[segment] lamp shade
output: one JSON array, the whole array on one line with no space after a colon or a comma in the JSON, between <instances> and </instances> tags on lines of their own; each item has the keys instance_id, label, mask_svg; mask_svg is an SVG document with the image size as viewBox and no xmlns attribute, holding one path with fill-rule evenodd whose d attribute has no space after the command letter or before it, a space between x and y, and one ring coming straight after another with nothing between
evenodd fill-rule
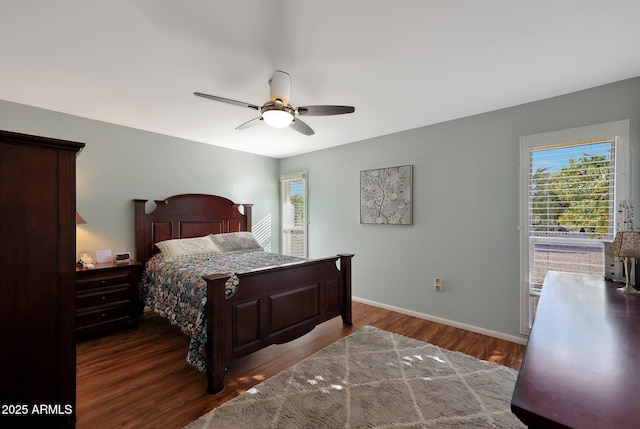
<instances>
[{"instance_id":1,"label":"lamp shade","mask_svg":"<svg viewBox=\"0 0 640 429\"><path fill-rule=\"evenodd\" d=\"M619 231L616 235L614 240L607 252L608 255L624 258L640 258L640 231Z\"/></svg>"},{"instance_id":2,"label":"lamp shade","mask_svg":"<svg viewBox=\"0 0 640 429\"><path fill-rule=\"evenodd\" d=\"M75 220L76 224L86 224L87 222L81 217L77 211L76 210L75 216Z\"/></svg>"},{"instance_id":3,"label":"lamp shade","mask_svg":"<svg viewBox=\"0 0 640 429\"><path fill-rule=\"evenodd\" d=\"M284 128L290 125L294 118L292 114L285 110L274 109L263 111L262 116L265 122L270 126L274 128Z\"/></svg>"}]
</instances>

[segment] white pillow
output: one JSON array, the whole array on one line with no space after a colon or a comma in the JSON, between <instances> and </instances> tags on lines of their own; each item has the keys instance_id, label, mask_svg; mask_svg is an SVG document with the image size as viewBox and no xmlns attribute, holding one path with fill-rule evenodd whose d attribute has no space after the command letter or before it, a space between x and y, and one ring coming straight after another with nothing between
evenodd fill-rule
<instances>
[{"instance_id":1,"label":"white pillow","mask_svg":"<svg viewBox=\"0 0 640 429\"><path fill-rule=\"evenodd\" d=\"M222 253L216 244L209 237L209 236L200 237L168 240L156 243L156 245L161 251L166 262L182 259L205 257L216 256Z\"/></svg>"},{"instance_id":2,"label":"white pillow","mask_svg":"<svg viewBox=\"0 0 640 429\"><path fill-rule=\"evenodd\" d=\"M222 252L244 251L249 250L264 250L252 234L251 232L244 231L240 232L219 234L214 234L208 235Z\"/></svg>"}]
</instances>

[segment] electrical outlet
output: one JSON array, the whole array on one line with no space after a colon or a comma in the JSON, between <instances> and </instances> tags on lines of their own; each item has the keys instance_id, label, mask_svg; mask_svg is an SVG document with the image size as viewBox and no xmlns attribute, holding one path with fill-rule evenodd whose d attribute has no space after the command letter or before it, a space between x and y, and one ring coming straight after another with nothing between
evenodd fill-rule
<instances>
[{"instance_id":1,"label":"electrical outlet","mask_svg":"<svg viewBox=\"0 0 640 429\"><path fill-rule=\"evenodd\" d=\"M440 278L439 277L435 277L437 278L434 278L434 287L435 291L441 291L442 289L442 282Z\"/></svg>"}]
</instances>

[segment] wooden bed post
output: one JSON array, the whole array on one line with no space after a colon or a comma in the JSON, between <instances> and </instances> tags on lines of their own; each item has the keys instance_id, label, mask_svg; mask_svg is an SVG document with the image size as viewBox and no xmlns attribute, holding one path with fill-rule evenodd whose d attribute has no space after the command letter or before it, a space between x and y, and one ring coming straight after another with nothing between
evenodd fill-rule
<instances>
[{"instance_id":1,"label":"wooden bed post","mask_svg":"<svg viewBox=\"0 0 640 429\"><path fill-rule=\"evenodd\" d=\"M135 214L135 248L136 252L135 257L138 261L146 262L150 257L149 251L146 245L150 239L146 235L148 232L144 226L145 205L148 200L144 199L133 199Z\"/></svg>"},{"instance_id":2,"label":"wooden bed post","mask_svg":"<svg viewBox=\"0 0 640 429\"><path fill-rule=\"evenodd\" d=\"M242 205L244 209L244 215L243 220L245 224L245 225L242 226L244 231L252 232L252 208L253 204L242 204Z\"/></svg>"},{"instance_id":3,"label":"wooden bed post","mask_svg":"<svg viewBox=\"0 0 640 429\"><path fill-rule=\"evenodd\" d=\"M342 310L342 314L343 326L352 327L352 286L351 261L354 254L337 254L340 258L340 269L342 277L342 281L345 285L344 290L345 295L344 300L344 306Z\"/></svg>"},{"instance_id":4,"label":"wooden bed post","mask_svg":"<svg viewBox=\"0 0 640 429\"><path fill-rule=\"evenodd\" d=\"M230 276L227 274L216 274L204 277L207 282L207 342L206 351L207 355L206 359L207 363L207 394L215 394L224 390L224 377L226 370L225 332L232 327L224 326L225 322L224 306L225 300L225 283Z\"/></svg>"}]
</instances>

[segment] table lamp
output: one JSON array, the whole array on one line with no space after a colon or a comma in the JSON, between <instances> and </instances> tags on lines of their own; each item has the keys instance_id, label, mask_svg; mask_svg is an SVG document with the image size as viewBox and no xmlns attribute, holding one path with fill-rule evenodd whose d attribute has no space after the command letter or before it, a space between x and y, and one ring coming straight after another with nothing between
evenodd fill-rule
<instances>
[{"instance_id":1,"label":"table lamp","mask_svg":"<svg viewBox=\"0 0 640 429\"><path fill-rule=\"evenodd\" d=\"M631 282L631 272L634 258L640 258L640 231L619 231L616 235L614 240L609 249L606 253L611 256L615 256L624 260L625 273L626 277L626 286L618 289L618 291L627 294L640 294L640 291L634 289L630 282Z\"/></svg>"},{"instance_id":2,"label":"table lamp","mask_svg":"<svg viewBox=\"0 0 640 429\"><path fill-rule=\"evenodd\" d=\"M75 215L76 224L87 224L87 222L81 217L77 211L76 210Z\"/></svg>"}]
</instances>

